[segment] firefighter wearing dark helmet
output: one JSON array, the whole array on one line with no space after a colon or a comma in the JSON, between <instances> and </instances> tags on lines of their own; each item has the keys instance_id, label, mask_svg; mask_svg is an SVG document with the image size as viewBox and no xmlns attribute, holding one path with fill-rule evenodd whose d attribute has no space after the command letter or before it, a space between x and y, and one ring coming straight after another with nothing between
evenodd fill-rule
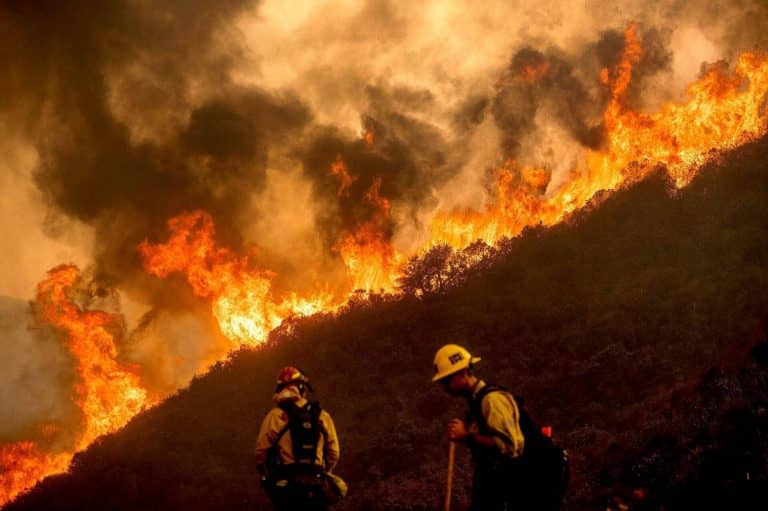
<instances>
[{"instance_id":1,"label":"firefighter wearing dark helmet","mask_svg":"<svg viewBox=\"0 0 768 511\"><path fill-rule=\"evenodd\" d=\"M432 381L441 384L450 395L467 399L470 408L465 420L453 418L448 424L448 436L450 441L467 445L471 452L475 470L473 479L471 511L493 511L538 509L531 505L523 478L521 462L525 442L520 425L520 414L514 397L509 393L498 388L490 392L491 387L473 373L473 367L481 358L472 356L468 350L456 344L447 344L437 351L434 360L434 373Z\"/></svg>"},{"instance_id":2,"label":"firefighter wearing dark helmet","mask_svg":"<svg viewBox=\"0 0 768 511\"><path fill-rule=\"evenodd\" d=\"M317 402L307 400L311 388L309 380L301 371L293 367L286 367L278 374L276 390L273 399L275 406L267 414L262 423L256 443L255 456L263 484L276 511L325 511L329 503L328 479L332 478L340 483L339 477L329 475L339 458L339 443L332 418Z\"/></svg>"}]
</instances>

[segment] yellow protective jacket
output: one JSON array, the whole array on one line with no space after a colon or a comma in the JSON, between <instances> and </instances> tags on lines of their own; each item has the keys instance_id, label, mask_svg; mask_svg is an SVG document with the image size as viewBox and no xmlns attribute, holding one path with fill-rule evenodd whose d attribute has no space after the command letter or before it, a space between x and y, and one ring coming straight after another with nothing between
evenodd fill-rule
<instances>
[{"instance_id":1,"label":"yellow protective jacket","mask_svg":"<svg viewBox=\"0 0 768 511\"><path fill-rule=\"evenodd\" d=\"M282 409L276 406L268 412L261 425L255 448L255 458L261 472L264 473L269 449L275 444L276 439L288 422L288 416ZM340 454L339 443L334 423L330 415L325 410L321 410L319 421L321 432L316 451L315 464L323 466L326 471L331 471L338 461ZM278 451L278 462L282 464L290 464L295 462L293 455L290 430L287 430L277 443ZM308 402L305 398L301 397L295 400L297 406L302 407Z\"/></svg>"},{"instance_id":2,"label":"yellow protective jacket","mask_svg":"<svg viewBox=\"0 0 768 511\"><path fill-rule=\"evenodd\" d=\"M513 396L508 391L494 391L486 393L480 404L480 410L486 426L493 437L496 451L504 457L515 458L522 456L524 447L524 438L520 425L520 416L517 404ZM470 421L467 425L468 431L472 433L486 433L477 421ZM473 391L472 400L476 398L486 383L480 380Z\"/></svg>"}]
</instances>

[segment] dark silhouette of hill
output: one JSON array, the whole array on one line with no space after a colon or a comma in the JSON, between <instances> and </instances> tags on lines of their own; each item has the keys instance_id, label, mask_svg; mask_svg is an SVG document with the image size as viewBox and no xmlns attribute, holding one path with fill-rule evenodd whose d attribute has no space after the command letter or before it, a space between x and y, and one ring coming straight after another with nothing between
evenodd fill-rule
<instances>
[{"instance_id":1,"label":"dark silhouette of hill","mask_svg":"<svg viewBox=\"0 0 768 511\"><path fill-rule=\"evenodd\" d=\"M75 458L69 474L50 477L6 510L234 510L268 509L254 474L251 451L261 419L269 407L275 375L283 365L298 365L312 377L318 398L335 418L343 450L338 471L350 484L350 494L339 510L424 510L440 508L447 458L444 423L464 413L464 404L448 398L430 383L433 351L446 342L463 342L484 359L477 371L481 377L508 386L525 397L528 410L541 423L553 425L555 436L571 452L573 476L567 499L567 509L601 509L624 502L636 509L692 509L697 494L726 499L751 481L768 479L766 466L768 391L763 322L768 314L768 138L763 137L709 164L687 188L672 192L661 171L627 189L595 200L593 205L557 227L532 229L488 253L477 268L465 269L460 283L420 297L361 296L337 316L316 316L286 322L261 351L240 350L156 408L139 415L120 432L105 437ZM470 469L466 452L458 450L454 509L465 509Z\"/></svg>"}]
</instances>

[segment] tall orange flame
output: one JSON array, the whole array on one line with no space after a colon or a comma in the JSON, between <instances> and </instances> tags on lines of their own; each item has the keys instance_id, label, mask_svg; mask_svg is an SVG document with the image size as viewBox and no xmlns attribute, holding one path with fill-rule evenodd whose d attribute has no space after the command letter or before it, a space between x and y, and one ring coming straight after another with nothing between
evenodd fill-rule
<instances>
[{"instance_id":1,"label":"tall orange flame","mask_svg":"<svg viewBox=\"0 0 768 511\"><path fill-rule=\"evenodd\" d=\"M74 400L83 413L83 429L71 452L49 453L33 442L25 441L0 447L0 503L5 503L49 474L65 471L74 453L85 448L99 436L115 431L127 423L135 414L156 402L141 385L139 377L117 361L117 351L113 336L109 333L108 328L116 319L113 315L100 311L83 311L70 300L68 293L80 278L79 269L70 265L63 265L50 270L47 278L39 283L36 300L43 318L51 325L66 336L66 346L75 358L79 380L75 388Z\"/></svg>"},{"instance_id":2,"label":"tall orange flame","mask_svg":"<svg viewBox=\"0 0 768 511\"><path fill-rule=\"evenodd\" d=\"M568 214L583 206L599 191L616 189L627 183L640 179L658 166L665 166L677 186L686 186L701 166L722 151L738 146L765 133L768 126L768 110L764 102L768 89L768 58L765 54L747 53L741 55L733 72L722 65L712 66L701 78L686 89L688 101L684 103L667 103L655 114L645 114L628 109L625 104L626 91L630 82L632 67L643 55L634 25L625 31L625 48L620 62L614 72L604 69L599 76L612 95L603 116L607 142L605 149L585 151L582 170L573 169L567 182L551 194L545 194L531 181L530 176L545 176L546 170L520 168L508 164L499 171L494 201L482 211L457 211L436 214L430 225L433 244L444 242L456 248L464 247L479 239L493 244L503 237L515 237L527 226L552 225L563 220Z\"/></svg>"},{"instance_id":3,"label":"tall orange flame","mask_svg":"<svg viewBox=\"0 0 768 511\"><path fill-rule=\"evenodd\" d=\"M524 168L508 160L498 171L494 200L481 211L440 212L431 222L428 246L443 242L460 249L479 239L491 244L503 237L516 236L527 226L555 224L586 203L599 191L615 189L644 176L657 166L665 166L677 186L686 186L701 165L723 151L765 134L768 127L768 110L765 103L768 90L768 56L757 53L742 53L732 71L722 64L711 66L700 79L686 88L686 102L667 103L652 115L633 111L626 104L626 92L632 79L632 68L644 54L634 25L625 30L625 47L619 64L613 70L603 69L599 77L611 95L602 118L607 142L602 150L585 150L581 164L557 190L546 192L551 177L548 169ZM67 296L80 274L74 266L55 267L38 287L37 302L46 321L66 335L67 346L76 359L80 379L73 397L84 413L83 430L72 452L49 453L35 442L25 441L0 447L0 505L8 501L48 474L66 470L74 451L82 449L100 435L117 430L142 409L155 403L140 384L139 377L116 361L117 350L108 328L115 318L105 312L80 310ZM236 344L254 345L264 341L270 331L288 316L308 314L337 307L339 301L322 294L303 299L294 294L278 301L271 294L272 271L254 268L248 258L216 245L214 225L209 214L197 210L169 219L170 239L159 245L144 241L139 247L146 271L161 278L176 272L184 274L195 295L210 299L213 313L223 334ZM393 249L389 234L391 203L380 194L381 179L376 179L364 198L375 210L373 217L342 237L336 247L348 270L350 289L393 290L404 255ZM337 196L346 197L355 180L339 157L330 169L340 180ZM548 63L543 62L524 68L517 79L532 86L548 72ZM364 135L366 146L373 148L373 131Z\"/></svg>"},{"instance_id":4,"label":"tall orange flame","mask_svg":"<svg viewBox=\"0 0 768 511\"><path fill-rule=\"evenodd\" d=\"M544 168L524 168L509 160L498 171L494 199L482 210L439 212L430 223L431 236L426 247L445 242L458 250L480 239L491 245L503 237L517 236L526 226L553 225L584 205L599 191L615 189L643 177L659 165L665 166L678 187L688 183L699 167L719 151L734 147L764 133L768 124L764 100L768 86L768 58L763 54L744 53L732 72L722 65L711 67L702 78L687 88L687 103L667 103L656 114L637 113L626 106L626 97L634 66L644 53L634 24L625 30L625 46L619 63L612 69L603 69L599 78L611 95L603 115L606 142L602 150L585 150L581 164L570 172L567 180L555 190L547 193L552 174ZM206 213L199 211L180 215L168 222L172 235L166 244L140 246L147 271L162 278L173 272L184 272L196 295L212 298L214 314L225 336L239 343L258 344L285 316L335 308L343 297L314 297L277 303L270 297L270 271L249 269L247 257L238 257L227 249L215 248L213 222ZM335 247L347 267L349 292L356 289L394 291L400 269L407 256L391 246L391 202L380 194L381 178L375 179L364 199L375 211L369 220L344 233ZM352 175L340 156L329 169L339 180L338 198L346 197L357 177ZM532 85L548 71L548 62L540 61L515 78ZM364 135L366 143L373 140L370 130Z\"/></svg>"},{"instance_id":5,"label":"tall orange flame","mask_svg":"<svg viewBox=\"0 0 768 511\"><path fill-rule=\"evenodd\" d=\"M400 264L402 260L402 255L394 249L387 234L386 224L390 221L391 202L380 194L381 178L376 178L365 196L365 200L374 207L374 213L371 219L361 224L352 232L346 233L337 248L346 266L353 291L358 289L389 292L395 289Z\"/></svg>"},{"instance_id":6,"label":"tall orange flame","mask_svg":"<svg viewBox=\"0 0 768 511\"><path fill-rule=\"evenodd\" d=\"M288 316L309 314L329 308L330 298L322 294L310 299L304 299L292 294L278 303L271 295L271 281L275 274L267 270L252 268L248 256L236 256L230 249L216 246L214 223L209 214L200 210L182 214L169 220L168 225L171 235L166 244L152 244L145 240L139 247L145 268L151 274L163 278L174 272L184 273L195 294L200 297L211 298L213 315L217 319L221 332L236 345L255 345L265 341L269 332L276 327Z\"/></svg>"}]
</instances>

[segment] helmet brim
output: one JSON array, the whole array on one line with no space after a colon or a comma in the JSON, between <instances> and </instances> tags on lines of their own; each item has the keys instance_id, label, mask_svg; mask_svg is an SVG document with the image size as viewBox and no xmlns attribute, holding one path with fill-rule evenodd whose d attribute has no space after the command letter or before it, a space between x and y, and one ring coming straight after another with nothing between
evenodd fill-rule
<instances>
[{"instance_id":1,"label":"helmet brim","mask_svg":"<svg viewBox=\"0 0 768 511\"><path fill-rule=\"evenodd\" d=\"M467 364L462 364L457 366L451 367L433 376L431 382L439 382L439 381L463 370L471 367L482 360L481 357L471 357Z\"/></svg>"}]
</instances>

